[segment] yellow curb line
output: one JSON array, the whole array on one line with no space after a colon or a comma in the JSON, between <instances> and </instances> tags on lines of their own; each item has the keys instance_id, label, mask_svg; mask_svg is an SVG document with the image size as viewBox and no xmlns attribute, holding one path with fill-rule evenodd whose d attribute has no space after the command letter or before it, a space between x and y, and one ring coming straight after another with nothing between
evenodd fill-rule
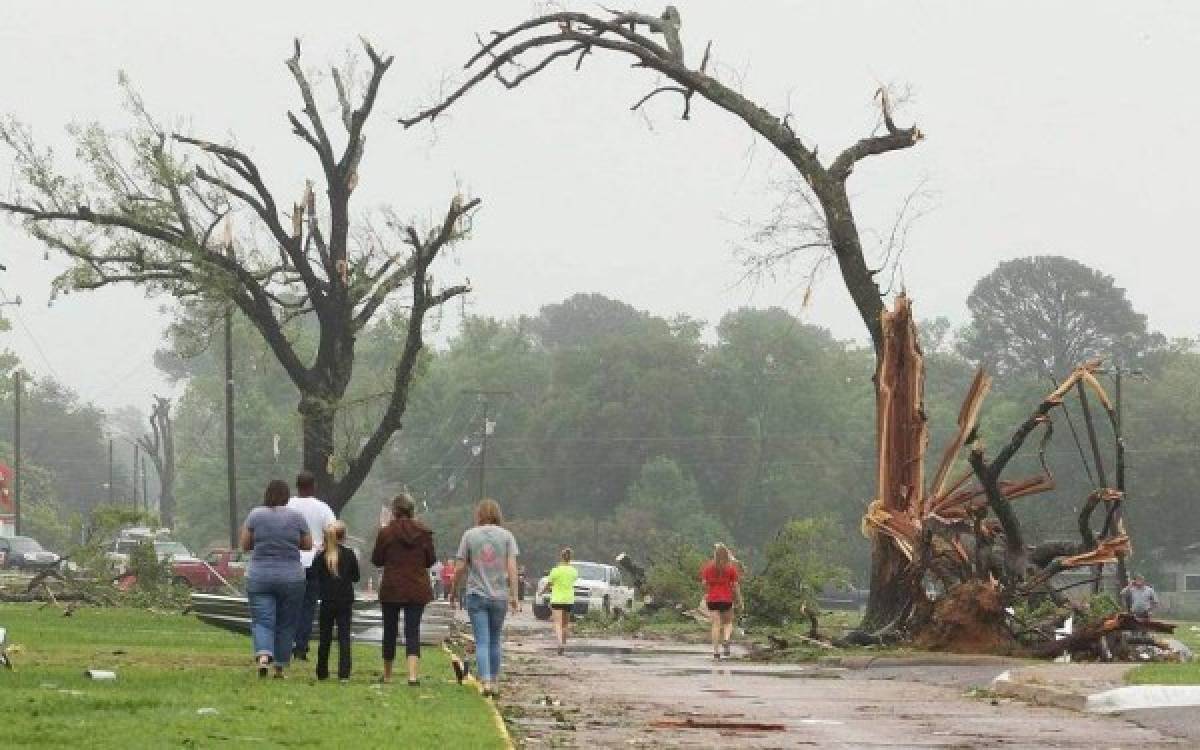
<instances>
[{"instance_id":1,"label":"yellow curb line","mask_svg":"<svg viewBox=\"0 0 1200 750\"><path fill-rule=\"evenodd\" d=\"M509 750L515 750L516 746L512 738L507 726L494 701L485 701L491 713L495 726L502 736L505 743L505 747ZM481 692L482 687L473 674L468 676L464 681L466 684L473 685ZM443 643L441 648L450 656L456 656L453 651Z\"/></svg>"}]
</instances>

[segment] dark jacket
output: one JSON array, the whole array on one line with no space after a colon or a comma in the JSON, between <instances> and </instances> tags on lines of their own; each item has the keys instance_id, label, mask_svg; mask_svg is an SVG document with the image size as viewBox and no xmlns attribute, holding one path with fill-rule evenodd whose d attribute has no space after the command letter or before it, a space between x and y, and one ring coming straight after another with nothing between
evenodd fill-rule
<instances>
[{"instance_id":1,"label":"dark jacket","mask_svg":"<svg viewBox=\"0 0 1200 750\"><path fill-rule=\"evenodd\" d=\"M353 550L343 545L339 545L339 556L336 577L331 573L326 562L324 549L315 556L312 567L316 572L319 585L320 598L323 603L346 605L352 604L355 598L354 585L361 579L357 558Z\"/></svg>"},{"instance_id":2,"label":"dark jacket","mask_svg":"<svg viewBox=\"0 0 1200 750\"><path fill-rule=\"evenodd\" d=\"M374 565L383 569L379 590L379 602L406 604L425 604L434 599L428 569L436 562L432 531L419 520L397 517L379 531L371 558Z\"/></svg>"}]
</instances>

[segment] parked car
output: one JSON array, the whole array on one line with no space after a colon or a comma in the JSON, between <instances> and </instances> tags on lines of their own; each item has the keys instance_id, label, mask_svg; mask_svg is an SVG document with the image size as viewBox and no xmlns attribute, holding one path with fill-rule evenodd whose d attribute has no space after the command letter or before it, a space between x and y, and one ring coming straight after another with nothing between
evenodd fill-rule
<instances>
[{"instance_id":1,"label":"parked car","mask_svg":"<svg viewBox=\"0 0 1200 750\"><path fill-rule=\"evenodd\" d=\"M822 590L817 599L819 607L829 610L860 611L865 608L869 591L860 589L851 584L828 584Z\"/></svg>"},{"instance_id":2,"label":"parked car","mask_svg":"<svg viewBox=\"0 0 1200 750\"><path fill-rule=\"evenodd\" d=\"M188 556L171 557L173 582L198 591L217 591L225 588L225 584L237 585L245 575L245 565L241 552L227 549L213 549L203 560ZM156 550L159 544L155 542Z\"/></svg>"},{"instance_id":3,"label":"parked car","mask_svg":"<svg viewBox=\"0 0 1200 750\"><path fill-rule=\"evenodd\" d=\"M61 560L60 556L43 548L35 539L25 536L0 538L0 568L27 570L32 571L50 569L59 566Z\"/></svg>"},{"instance_id":4,"label":"parked car","mask_svg":"<svg viewBox=\"0 0 1200 750\"><path fill-rule=\"evenodd\" d=\"M609 615L616 615L634 610L635 596L633 587L625 585L621 569L612 565L581 561L570 563L579 572L574 588L575 598L572 614L583 615L593 611L599 611ZM550 594L548 590L534 600L533 611L536 618L543 620L551 619ZM546 586L547 578L543 575L538 584L539 592Z\"/></svg>"}]
</instances>

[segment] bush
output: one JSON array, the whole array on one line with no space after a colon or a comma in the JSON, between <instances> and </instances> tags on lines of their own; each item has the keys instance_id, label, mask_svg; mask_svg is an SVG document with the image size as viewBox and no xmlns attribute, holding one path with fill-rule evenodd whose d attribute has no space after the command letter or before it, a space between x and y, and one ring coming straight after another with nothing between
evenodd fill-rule
<instances>
[{"instance_id":1,"label":"bush","mask_svg":"<svg viewBox=\"0 0 1200 750\"><path fill-rule=\"evenodd\" d=\"M788 522L765 550L765 565L761 572L748 577L742 584L747 620L753 623L774 626L785 626L806 619L808 612L816 612L818 608L817 598L825 586L845 583L848 578L848 570L832 562L842 541L838 527L829 519L805 519Z\"/></svg>"},{"instance_id":2,"label":"bush","mask_svg":"<svg viewBox=\"0 0 1200 750\"><path fill-rule=\"evenodd\" d=\"M646 576L646 581L643 593L660 605L681 605L688 608L695 607L701 602L703 595L703 587L699 579L699 571L707 558L695 547L686 543L679 542L667 545L651 557Z\"/></svg>"}]
</instances>

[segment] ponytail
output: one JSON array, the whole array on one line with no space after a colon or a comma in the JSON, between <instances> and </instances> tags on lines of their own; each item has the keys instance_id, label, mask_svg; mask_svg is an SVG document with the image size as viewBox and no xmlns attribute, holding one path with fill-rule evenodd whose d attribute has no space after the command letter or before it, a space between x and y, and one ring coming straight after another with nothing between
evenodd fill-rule
<instances>
[{"instance_id":1,"label":"ponytail","mask_svg":"<svg viewBox=\"0 0 1200 750\"><path fill-rule=\"evenodd\" d=\"M324 530L324 556L326 567L332 576L337 577L339 564L340 553L339 542L345 538L346 528L344 522L337 519L326 526Z\"/></svg>"}]
</instances>

